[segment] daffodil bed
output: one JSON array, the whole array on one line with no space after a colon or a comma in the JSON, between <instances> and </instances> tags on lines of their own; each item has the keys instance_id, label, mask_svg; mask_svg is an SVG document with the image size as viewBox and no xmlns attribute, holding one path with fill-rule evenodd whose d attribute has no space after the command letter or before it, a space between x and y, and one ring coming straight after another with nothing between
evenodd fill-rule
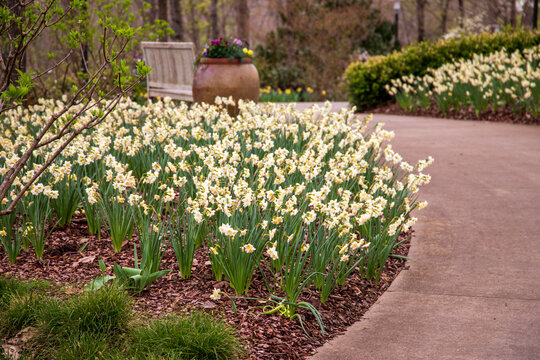
<instances>
[{"instance_id":1,"label":"daffodil bed","mask_svg":"<svg viewBox=\"0 0 540 360\"><path fill-rule=\"evenodd\" d=\"M388 91L395 99L399 107L410 113L417 114L421 112L457 118L469 117L467 118L524 123L540 123L540 46L508 54L505 49L488 55L475 55L471 60L463 60L445 65L437 69L431 69L425 76L407 76L391 81L391 86L386 87Z\"/></svg>"},{"instance_id":2,"label":"daffodil bed","mask_svg":"<svg viewBox=\"0 0 540 360\"><path fill-rule=\"evenodd\" d=\"M177 105L167 101L140 106L126 98L103 124L76 139L28 192L19 205L16 214L0 218L1 271L25 277L42 276L70 284L93 281L87 291L108 281L116 281L139 294L141 309L156 313L178 310L179 304L219 309L249 337L252 358L298 358L307 354L314 345L303 333L322 341L326 338L321 324L335 333L356 318L349 310L348 318L328 310L334 305L347 309L342 300L351 302L353 312L361 313L396 274L402 259L389 257L392 253L404 255L403 235L416 220L410 212L427 204L416 200L419 187L431 179L422 172L434 159L421 160L414 166L404 161L387 142L394 136L380 124L370 128L369 117L360 121L351 110L331 114L329 106L298 112L291 106L241 104L238 118L229 118L225 106ZM23 111L12 111L0 122L1 147L0 160L1 175L15 162L45 118L62 105L48 100ZM19 188L55 149L54 143L41 148L14 186ZM299 336L288 341L282 330ZM276 349L284 349L293 353L276 355ZM41 267L40 275L31 273ZM102 259L102 275L98 263Z\"/></svg>"}]
</instances>

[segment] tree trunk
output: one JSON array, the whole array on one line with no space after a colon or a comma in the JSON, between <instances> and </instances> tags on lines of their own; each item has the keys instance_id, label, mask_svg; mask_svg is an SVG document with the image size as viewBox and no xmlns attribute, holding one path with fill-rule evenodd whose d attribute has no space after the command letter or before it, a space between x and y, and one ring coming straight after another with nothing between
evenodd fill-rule
<instances>
[{"instance_id":1,"label":"tree trunk","mask_svg":"<svg viewBox=\"0 0 540 360\"><path fill-rule=\"evenodd\" d=\"M158 19L168 22L168 0L158 0ZM168 35L165 34L161 39L159 40L164 42L168 41Z\"/></svg>"},{"instance_id":2,"label":"tree trunk","mask_svg":"<svg viewBox=\"0 0 540 360\"><path fill-rule=\"evenodd\" d=\"M211 30L211 36L209 36L213 39L215 39L219 38L218 19L218 0L211 0L210 9Z\"/></svg>"},{"instance_id":3,"label":"tree trunk","mask_svg":"<svg viewBox=\"0 0 540 360\"><path fill-rule=\"evenodd\" d=\"M184 31L183 14L181 0L172 0L171 5L171 26L175 34L171 36L173 40L181 42L184 41Z\"/></svg>"},{"instance_id":4,"label":"tree trunk","mask_svg":"<svg viewBox=\"0 0 540 360\"><path fill-rule=\"evenodd\" d=\"M441 35L445 35L447 32L448 9L449 7L449 0L441 0Z\"/></svg>"},{"instance_id":5,"label":"tree trunk","mask_svg":"<svg viewBox=\"0 0 540 360\"><path fill-rule=\"evenodd\" d=\"M537 29L538 27L538 14L539 0L532 0L534 1L533 6L532 26L533 29Z\"/></svg>"},{"instance_id":6,"label":"tree trunk","mask_svg":"<svg viewBox=\"0 0 540 360\"><path fill-rule=\"evenodd\" d=\"M149 16L149 20L151 23L155 23L154 22L158 17L157 10L158 12L157 5L157 0L147 0L151 7L148 14Z\"/></svg>"},{"instance_id":7,"label":"tree trunk","mask_svg":"<svg viewBox=\"0 0 540 360\"><path fill-rule=\"evenodd\" d=\"M417 41L420 42L424 40L425 38L425 8L426 0L416 0L417 20L417 26L418 32Z\"/></svg>"},{"instance_id":8,"label":"tree trunk","mask_svg":"<svg viewBox=\"0 0 540 360\"><path fill-rule=\"evenodd\" d=\"M459 24L460 28L462 28L464 27L465 11L464 0L458 0L459 14Z\"/></svg>"},{"instance_id":9,"label":"tree trunk","mask_svg":"<svg viewBox=\"0 0 540 360\"><path fill-rule=\"evenodd\" d=\"M511 5L510 12L510 23L512 27L515 27L516 25L516 16L517 18L516 9L516 0L510 0L510 7Z\"/></svg>"},{"instance_id":10,"label":"tree trunk","mask_svg":"<svg viewBox=\"0 0 540 360\"><path fill-rule=\"evenodd\" d=\"M21 6L17 0L10 0L5 4L8 8L12 9L13 14L17 17L23 17L23 6ZM13 23L8 30L13 38L17 38L21 36L24 37L21 23L17 24ZM26 52L24 52L15 62L15 68L23 72L26 72L27 63ZM14 70L11 74L11 79L10 83L14 83L19 77L18 73ZM7 58L7 52L5 56ZM29 6L28 4L24 6Z\"/></svg>"},{"instance_id":11,"label":"tree trunk","mask_svg":"<svg viewBox=\"0 0 540 360\"><path fill-rule=\"evenodd\" d=\"M248 7L247 0L236 0L236 14L237 32L236 37L245 42L249 42L249 11Z\"/></svg>"},{"instance_id":12,"label":"tree trunk","mask_svg":"<svg viewBox=\"0 0 540 360\"><path fill-rule=\"evenodd\" d=\"M491 1L489 2L488 15L493 29L496 29L499 23L500 17L501 19L501 14L502 10L497 1Z\"/></svg>"},{"instance_id":13,"label":"tree trunk","mask_svg":"<svg viewBox=\"0 0 540 360\"><path fill-rule=\"evenodd\" d=\"M197 50L197 52L200 47L199 38L199 29L197 23L195 11L195 5L193 0L189 0L189 5L190 27L190 36L193 43L194 43Z\"/></svg>"}]
</instances>

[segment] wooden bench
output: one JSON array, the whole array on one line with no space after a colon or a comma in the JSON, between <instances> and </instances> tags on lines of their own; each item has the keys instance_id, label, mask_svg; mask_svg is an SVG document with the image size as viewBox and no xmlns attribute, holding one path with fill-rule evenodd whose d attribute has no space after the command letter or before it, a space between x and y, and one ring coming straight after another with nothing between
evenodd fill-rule
<instances>
[{"instance_id":1,"label":"wooden bench","mask_svg":"<svg viewBox=\"0 0 540 360\"><path fill-rule=\"evenodd\" d=\"M194 72L195 48L193 43L153 42L142 42L141 44L145 63L153 69L147 77L147 91L148 97L170 97L174 99L193 102L192 87Z\"/></svg>"}]
</instances>

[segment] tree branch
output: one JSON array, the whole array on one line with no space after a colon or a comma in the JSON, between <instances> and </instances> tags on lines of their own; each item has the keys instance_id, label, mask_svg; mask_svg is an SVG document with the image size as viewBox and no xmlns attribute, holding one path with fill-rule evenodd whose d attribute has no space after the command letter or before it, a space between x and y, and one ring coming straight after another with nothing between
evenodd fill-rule
<instances>
[{"instance_id":1,"label":"tree branch","mask_svg":"<svg viewBox=\"0 0 540 360\"><path fill-rule=\"evenodd\" d=\"M0 211L0 216L6 215L13 212L18 202L30 187L43 173L48 167L74 139L77 136L84 131L92 128L100 124L114 109L122 97L136 85L144 77L140 76L137 80L124 90L117 94L105 107L105 112L100 116L94 116L89 120L80 128L71 133L68 139L65 140L31 178L21 189L5 210ZM0 199L5 197L0 193ZM0 188L4 187L5 180ZM9 189L8 186L6 189L6 194ZM16 165L21 161L19 160Z\"/></svg>"},{"instance_id":2,"label":"tree branch","mask_svg":"<svg viewBox=\"0 0 540 360\"><path fill-rule=\"evenodd\" d=\"M72 54L72 50L70 50L61 60L54 65L40 73L33 76L32 79L33 80L39 78L53 70L59 66L67 60Z\"/></svg>"}]
</instances>

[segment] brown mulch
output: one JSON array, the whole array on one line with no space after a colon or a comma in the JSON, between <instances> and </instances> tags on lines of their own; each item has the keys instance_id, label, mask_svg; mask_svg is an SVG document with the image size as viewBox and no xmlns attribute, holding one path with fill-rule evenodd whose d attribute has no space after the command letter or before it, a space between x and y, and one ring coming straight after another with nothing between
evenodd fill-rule
<instances>
[{"instance_id":1,"label":"brown mulch","mask_svg":"<svg viewBox=\"0 0 540 360\"><path fill-rule=\"evenodd\" d=\"M305 290L299 300L309 302L320 311L327 334L323 336L313 315L304 309L298 309L308 332L316 342L306 336L297 320L289 320L276 314L264 316L262 309L263 303L252 300L236 300L237 314L233 313L231 302L227 295L235 295L226 281L218 282L213 279L211 268L204 250L199 248L196 253L191 280L181 280L173 251L170 246L163 257L162 269L174 269L171 273L153 283L148 290L134 297L136 311L143 316L158 316L173 312L182 312L199 309L212 313L233 325L246 343L250 359L303 359L312 354L318 346L346 330L348 326L357 321L389 286L393 280L405 266L405 260L391 257L385 266L378 284L361 278L358 273L353 273L343 287L335 290L326 303L321 304L317 293L312 289ZM5 252L0 249L0 275L24 279L45 279L61 285L71 284L71 291L79 291L91 280L101 275L97 261L102 258L108 267L112 267L115 262L123 266L133 266L133 242L127 242L119 253L114 253L109 239L104 232L100 240L95 236L89 235L84 218L76 217L70 226L55 230L47 242L43 258L38 261L31 249L22 253L14 266L9 264ZM261 275L256 272L247 297L268 298L268 294ZM412 231L400 235L400 240L407 240L393 252L405 257L408 253ZM225 292L220 300L212 301L209 297L215 287ZM86 244L83 251L78 251Z\"/></svg>"},{"instance_id":2,"label":"brown mulch","mask_svg":"<svg viewBox=\"0 0 540 360\"><path fill-rule=\"evenodd\" d=\"M477 115L472 108L467 110L459 110L452 109L445 113L440 112L435 106L432 106L426 110L419 108L418 109L409 111L402 108L396 103L388 103L370 109L363 112L398 115L419 116L464 120L471 120L495 122L535 125L540 125L540 117L535 118L529 113L521 114L512 112L512 110L505 108L498 109L497 111L489 110L487 112Z\"/></svg>"}]
</instances>

